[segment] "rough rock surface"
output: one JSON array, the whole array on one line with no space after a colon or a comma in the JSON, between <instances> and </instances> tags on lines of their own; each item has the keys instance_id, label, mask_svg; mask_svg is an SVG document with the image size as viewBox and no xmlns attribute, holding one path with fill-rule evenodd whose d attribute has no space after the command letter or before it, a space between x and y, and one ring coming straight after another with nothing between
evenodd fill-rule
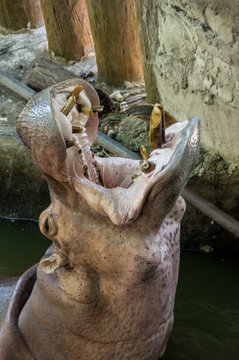
<instances>
[{"instance_id":1,"label":"rough rock surface","mask_svg":"<svg viewBox=\"0 0 239 360\"><path fill-rule=\"evenodd\" d=\"M120 122L120 123L117 135L116 135L115 139L120 142L125 146L133 151L140 151L140 145L144 145L147 149L149 152L149 122L147 122L139 118L137 118L133 116L129 116L125 118Z\"/></svg>"},{"instance_id":2,"label":"rough rock surface","mask_svg":"<svg viewBox=\"0 0 239 360\"><path fill-rule=\"evenodd\" d=\"M202 143L205 147L219 152L229 159L237 163L239 159L238 125L239 109L239 39L238 35L239 29L239 2L235 0L222 1L216 0L173 0L158 2L143 0L136 0L137 10L145 70L145 80L149 102L162 102L180 121L198 114L201 119Z\"/></svg>"}]
</instances>

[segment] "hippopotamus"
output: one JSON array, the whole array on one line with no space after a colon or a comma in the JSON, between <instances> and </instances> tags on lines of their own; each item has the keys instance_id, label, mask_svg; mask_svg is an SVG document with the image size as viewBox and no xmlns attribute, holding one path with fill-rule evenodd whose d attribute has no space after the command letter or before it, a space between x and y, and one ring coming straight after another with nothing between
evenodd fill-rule
<instances>
[{"instance_id":1,"label":"hippopotamus","mask_svg":"<svg viewBox=\"0 0 239 360\"><path fill-rule=\"evenodd\" d=\"M196 160L199 147L199 121L197 117L173 124L165 130L165 144L149 153L148 164L152 165L146 172L144 161L113 157L103 158L92 155L90 149L98 130L98 114L99 99L96 92L90 84L80 79L71 79L44 90L31 98L19 116L17 131L24 144L30 149L32 158L43 174L49 186L51 202L48 208L41 213L39 220L40 231L53 242L40 262L25 272L17 283L2 322L0 338L0 360L7 360L112 360L157 360L163 355L174 322L174 303L178 277L180 245L180 225L185 209L185 203L180 194L188 179Z\"/></svg>"}]
</instances>

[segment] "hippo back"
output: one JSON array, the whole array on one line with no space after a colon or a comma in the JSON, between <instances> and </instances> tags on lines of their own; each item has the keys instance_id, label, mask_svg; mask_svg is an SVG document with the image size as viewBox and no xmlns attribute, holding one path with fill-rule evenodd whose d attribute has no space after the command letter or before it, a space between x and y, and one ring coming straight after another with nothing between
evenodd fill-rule
<instances>
[{"instance_id":1,"label":"hippo back","mask_svg":"<svg viewBox=\"0 0 239 360\"><path fill-rule=\"evenodd\" d=\"M4 321L8 306L14 289L18 279L17 277L5 278L7 277L1 277L0 280L0 331Z\"/></svg>"},{"instance_id":2,"label":"hippo back","mask_svg":"<svg viewBox=\"0 0 239 360\"><path fill-rule=\"evenodd\" d=\"M0 289L3 301L1 303L0 314L1 318L0 337L0 360L34 360L18 328L18 322L19 316L24 306L30 295L36 279L36 271L38 265L35 265L29 269L17 280L17 278L10 279L6 279L1 282Z\"/></svg>"}]
</instances>

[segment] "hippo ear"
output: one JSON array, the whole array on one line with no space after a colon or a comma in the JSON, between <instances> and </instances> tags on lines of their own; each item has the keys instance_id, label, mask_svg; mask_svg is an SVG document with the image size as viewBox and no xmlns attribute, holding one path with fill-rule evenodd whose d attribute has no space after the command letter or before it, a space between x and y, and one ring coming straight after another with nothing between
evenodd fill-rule
<instances>
[{"instance_id":1,"label":"hippo ear","mask_svg":"<svg viewBox=\"0 0 239 360\"><path fill-rule=\"evenodd\" d=\"M198 156L200 141L200 123L199 118L195 117L189 120L189 124L183 130L181 134L181 138L168 164L159 174L155 179L154 184L150 190L143 209L142 214L147 216L147 218L154 218L158 221L159 218L164 219L166 215L170 212L172 208L187 182L193 167L194 166Z\"/></svg>"},{"instance_id":2,"label":"hippo ear","mask_svg":"<svg viewBox=\"0 0 239 360\"><path fill-rule=\"evenodd\" d=\"M47 274L50 274L54 272L59 268L66 265L66 261L65 259L61 254L53 252L50 256L42 260L41 259L40 266L39 264L41 270Z\"/></svg>"}]
</instances>

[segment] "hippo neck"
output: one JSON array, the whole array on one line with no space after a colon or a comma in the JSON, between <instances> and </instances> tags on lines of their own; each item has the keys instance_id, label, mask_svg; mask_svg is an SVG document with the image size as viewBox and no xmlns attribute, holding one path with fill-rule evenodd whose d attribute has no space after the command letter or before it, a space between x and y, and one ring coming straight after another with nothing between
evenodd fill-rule
<instances>
[{"instance_id":1,"label":"hippo neck","mask_svg":"<svg viewBox=\"0 0 239 360\"><path fill-rule=\"evenodd\" d=\"M88 360L99 359L121 359L123 355L125 360L136 360L145 358L152 360L159 358L162 354L173 323L173 307L178 275L179 255L179 232L181 217L184 210L184 200L179 199L169 215L165 219L155 241L160 250L158 258L137 256L136 252L125 264L131 274L127 279L122 277L119 272L115 281L109 280L107 275L100 281L98 301L86 303L78 302L66 295L62 289L56 273L47 274L38 269L37 281L29 299L20 316L19 325L22 334L33 354L37 354L39 360L52 360L53 354L57 354L57 360L69 359L78 360L82 351ZM148 352L152 349L158 352L148 356ZM115 348L120 348L115 356ZM153 253L158 250L153 247ZM134 327L130 326L132 320Z\"/></svg>"}]
</instances>

